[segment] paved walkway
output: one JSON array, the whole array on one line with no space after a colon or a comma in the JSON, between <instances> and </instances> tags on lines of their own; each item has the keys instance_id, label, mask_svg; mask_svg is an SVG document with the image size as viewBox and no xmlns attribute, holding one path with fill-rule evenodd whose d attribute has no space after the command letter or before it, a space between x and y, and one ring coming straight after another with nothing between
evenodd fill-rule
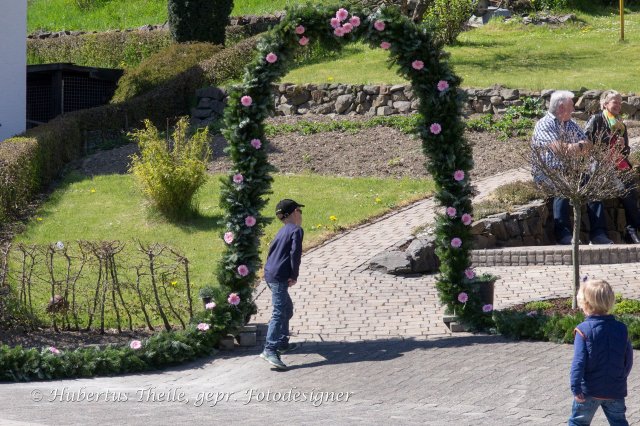
<instances>
[{"instance_id":1,"label":"paved walkway","mask_svg":"<svg viewBox=\"0 0 640 426\"><path fill-rule=\"evenodd\" d=\"M571 401L568 385L568 369L572 354L572 346L538 342L513 342L498 336L451 335L443 324L433 277L398 278L369 271L365 268L371 256L410 236L412 228L433 220L433 201L424 200L345 234L305 254L299 284L291 289L297 311L291 325L296 340L305 342L301 350L283 358L292 368L286 372L273 371L258 356L260 348L239 350L162 372L122 377L0 385L0 424L170 424L224 422L235 424L261 424L279 422L294 424L389 424L474 425L565 424ZM500 276L495 295L498 308L525 300L570 294L570 266L490 268L491 272ZM639 264L582 267L583 272L609 279L617 292L640 297L636 276ZM640 424L640 373L635 368L629 382L628 416L632 424ZM525 171L512 171L477 182L481 197L503 182L528 178ZM258 288L256 323L267 323L270 310L270 293L262 286ZM602 414L592 424L606 424Z\"/></svg>"}]
</instances>

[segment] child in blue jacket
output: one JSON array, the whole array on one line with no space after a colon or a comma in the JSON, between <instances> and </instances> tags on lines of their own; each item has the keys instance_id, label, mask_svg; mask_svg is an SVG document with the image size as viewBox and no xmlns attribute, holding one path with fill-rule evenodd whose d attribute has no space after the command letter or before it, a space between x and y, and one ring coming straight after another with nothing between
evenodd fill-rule
<instances>
[{"instance_id":1,"label":"child in blue jacket","mask_svg":"<svg viewBox=\"0 0 640 426\"><path fill-rule=\"evenodd\" d=\"M626 408L624 399L627 395L627 378L633 365L633 352L626 326L609 314L615 302L615 297L611 286L604 280L590 280L582 283L577 296L579 305L587 317L574 331L574 355L570 372L571 387L574 397L572 412L568 425L589 425L597 409L601 406L608 420L611 425L628 425L625 415Z\"/></svg>"},{"instance_id":2,"label":"child in blue jacket","mask_svg":"<svg viewBox=\"0 0 640 426\"><path fill-rule=\"evenodd\" d=\"M302 252L303 231L301 227L302 221L302 205L290 199L283 199L276 205L276 215L284 224L270 245L269 251L264 271L264 277L272 293L273 312L268 328L264 350L259 356L280 371L288 368L282 361L280 355L295 349L298 345L294 343L289 343L289 321L293 314L293 304L287 288L297 283Z\"/></svg>"}]
</instances>

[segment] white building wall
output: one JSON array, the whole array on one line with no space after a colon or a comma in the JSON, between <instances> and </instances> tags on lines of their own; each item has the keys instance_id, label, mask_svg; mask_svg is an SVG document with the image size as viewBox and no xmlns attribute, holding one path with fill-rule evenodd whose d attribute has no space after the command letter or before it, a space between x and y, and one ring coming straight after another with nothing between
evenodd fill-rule
<instances>
[{"instance_id":1,"label":"white building wall","mask_svg":"<svg viewBox=\"0 0 640 426\"><path fill-rule=\"evenodd\" d=\"M0 0L0 141L20 133L24 131L26 126L26 34L27 0Z\"/></svg>"}]
</instances>

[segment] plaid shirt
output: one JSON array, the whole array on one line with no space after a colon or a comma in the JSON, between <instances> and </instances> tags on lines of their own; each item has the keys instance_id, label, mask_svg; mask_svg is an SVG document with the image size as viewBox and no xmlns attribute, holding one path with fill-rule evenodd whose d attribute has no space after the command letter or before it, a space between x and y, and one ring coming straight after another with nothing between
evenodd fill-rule
<instances>
[{"instance_id":1,"label":"plaid shirt","mask_svg":"<svg viewBox=\"0 0 640 426\"><path fill-rule=\"evenodd\" d=\"M545 146L557 141L571 144L586 140L586 135L578 125L572 120L562 123L552 114L549 111L543 118L538 121L534 129L532 140L532 147L539 147ZM545 161L550 167L555 168L561 167L561 163L555 157L550 150L545 153ZM540 175L540 171L536 169L532 170L534 180L539 181L544 177Z\"/></svg>"}]
</instances>

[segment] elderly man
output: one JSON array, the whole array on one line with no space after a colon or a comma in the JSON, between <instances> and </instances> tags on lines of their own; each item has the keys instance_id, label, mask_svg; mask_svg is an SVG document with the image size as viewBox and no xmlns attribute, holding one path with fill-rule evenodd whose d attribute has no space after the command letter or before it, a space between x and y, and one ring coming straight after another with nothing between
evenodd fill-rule
<instances>
[{"instance_id":1,"label":"elderly man","mask_svg":"<svg viewBox=\"0 0 640 426\"><path fill-rule=\"evenodd\" d=\"M533 147L547 146L558 147L564 146L568 152L577 154L583 150L588 150L592 145L580 127L571 119L571 115L574 110L573 93L569 91L556 91L551 95L548 113L538 121L535 127L532 142ZM572 236L570 221L570 204L568 199L556 197L553 201L554 228L557 244L571 244ZM610 244L614 243L607 237L603 205L601 201L587 203L590 225L590 239L592 244ZM545 162L552 167L563 167L555 157L551 151L546 154ZM546 178L538 170L533 170L534 181L539 182Z\"/></svg>"}]
</instances>

